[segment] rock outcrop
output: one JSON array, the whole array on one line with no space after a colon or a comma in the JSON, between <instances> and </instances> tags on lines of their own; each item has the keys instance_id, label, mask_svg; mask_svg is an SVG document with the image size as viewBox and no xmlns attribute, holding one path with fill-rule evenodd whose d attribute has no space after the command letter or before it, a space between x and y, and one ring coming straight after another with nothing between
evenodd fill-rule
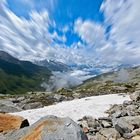
<instances>
[{"instance_id":1,"label":"rock outcrop","mask_svg":"<svg viewBox=\"0 0 140 140\"><path fill-rule=\"evenodd\" d=\"M125 102L121 105L113 105L110 109L105 112L109 114L109 116L108 117L104 117L96 119L91 116L86 116L79 120L79 124L87 135L89 140L140 140L140 91L137 91L132 94L130 94L130 99L133 101L123 101Z\"/></svg>"},{"instance_id":2,"label":"rock outcrop","mask_svg":"<svg viewBox=\"0 0 140 140\"><path fill-rule=\"evenodd\" d=\"M79 125L74 122L74 121L69 118L60 118L53 116L46 116L38 121L34 124L28 127L18 130L12 131L6 134L2 135L0 135L1 138L2 136L4 140L4 138L7 140L88 140L87 137L82 130Z\"/></svg>"},{"instance_id":3,"label":"rock outcrop","mask_svg":"<svg viewBox=\"0 0 140 140\"><path fill-rule=\"evenodd\" d=\"M11 115L9 114L0 113L0 132L4 132L5 133L13 130L17 130L24 127L29 126L28 120L24 119L23 117Z\"/></svg>"},{"instance_id":4,"label":"rock outcrop","mask_svg":"<svg viewBox=\"0 0 140 140\"><path fill-rule=\"evenodd\" d=\"M140 99L140 90L139 90L137 91L136 91L132 94L130 95L130 99L133 101L139 101Z\"/></svg>"}]
</instances>

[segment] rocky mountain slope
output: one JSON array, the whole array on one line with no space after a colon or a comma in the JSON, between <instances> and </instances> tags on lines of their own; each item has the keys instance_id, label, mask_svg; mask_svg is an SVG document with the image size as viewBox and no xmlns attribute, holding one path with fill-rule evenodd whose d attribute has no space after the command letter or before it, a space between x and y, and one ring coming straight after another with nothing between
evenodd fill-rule
<instances>
[{"instance_id":1,"label":"rocky mountain slope","mask_svg":"<svg viewBox=\"0 0 140 140\"><path fill-rule=\"evenodd\" d=\"M56 61L49 60L45 59L45 60L38 61L34 61L34 63L40 66L42 66L46 67L51 71L55 71L66 72L71 70L71 68L67 65L63 63Z\"/></svg>"},{"instance_id":2,"label":"rocky mountain slope","mask_svg":"<svg viewBox=\"0 0 140 140\"><path fill-rule=\"evenodd\" d=\"M89 140L140 140L140 89L137 89L135 92L130 94L130 99L132 100L127 100L123 102L123 104L118 105L116 104L114 105L108 110L105 112L109 114L108 117L99 117L98 119L91 116L86 116L79 120L79 123L82 128L87 135Z\"/></svg>"},{"instance_id":3,"label":"rocky mountain slope","mask_svg":"<svg viewBox=\"0 0 140 140\"><path fill-rule=\"evenodd\" d=\"M41 84L43 80L49 79L49 77L51 74L50 70L44 67L38 66L28 61L21 61L17 59L5 52L1 51L0 52L0 93L4 94L9 93L9 94L14 93L23 93L27 91L41 90L40 84Z\"/></svg>"},{"instance_id":4,"label":"rocky mountain slope","mask_svg":"<svg viewBox=\"0 0 140 140\"><path fill-rule=\"evenodd\" d=\"M74 88L74 91L80 94L83 94L83 96L97 95L104 94L114 93L127 92L131 92L135 91L135 88L140 87L140 66L136 66L138 67L133 67L117 70L119 71L115 71L102 74L92 78L85 81L84 82L83 84L78 86L79 87Z\"/></svg>"}]
</instances>

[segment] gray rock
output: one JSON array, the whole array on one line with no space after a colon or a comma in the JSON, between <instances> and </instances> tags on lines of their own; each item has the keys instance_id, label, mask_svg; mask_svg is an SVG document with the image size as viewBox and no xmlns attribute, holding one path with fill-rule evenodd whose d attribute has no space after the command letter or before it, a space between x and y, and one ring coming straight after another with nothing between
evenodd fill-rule
<instances>
[{"instance_id":1,"label":"gray rock","mask_svg":"<svg viewBox=\"0 0 140 140\"><path fill-rule=\"evenodd\" d=\"M9 140L2 134L0 134L0 140Z\"/></svg>"},{"instance_id":2,"label":"gray rock","mask_svg":"<svg viewBox=\"0 0 140 140\"><path fill-rule=\"evenodd\" d=\"M98 120L104 120L110 122L112 122L112 119L109 117L99 117Z\"/></svg>"},{"instance_id":3,"label":"gray rock","mask_svg":"<svg viewBox=\"0 0 140 140\"><path fill-rule=\"evenodd\" d=\"M132 125L136 128L140 128L140 116L128 116L120 118L121 120L127 122L127 124L131 124Z\"/></svg>"},{"instance_id":4,"label":"gray rock","mask_svg":"<svg viewBox=\"0 0 140 140\"><path fill-rule=\"evenodd\" d=\"M23 96L17 98L18 101L22 101L25 100L25 97Z\"/></svg>"},{"instance_id":5,"label":"gray rock","mask_svg":"<svg viewBox=\"0 0 140 140\"><path fill-rule=\"evenodd\" d=\"M134 136L140 135L140 128L136 129L132 132L133 137Z\"/></svg>"},{"instance_id":6,"label":"gray rock","mask_svg":"<svg viewBox=\"0 0 140 140\"><path fill-rule=\"evenodd\" d=\"M98 132L106 138L106 140L113 138L117 139L121 137L121 135L113 128L104 128L102 129Z\"/></svg>"},{"instance_id":7,"label":"gray rock","mask_svg":"<svg viewBox=\"0 0 140 140\"><path fill-rule=\"evenodd\" d=\"M119 118L127 115L127 110L125 109L121 110L118 110L110 116L113 118Z\"/></svg>"},{"instance_id":8,"label":"gray rock","mask_svg":"<svg viewBox=\"0 0 140 140\"><path fill-rule=\"evenodd\" d=\"M112 88L113 90L118 92L121 93L125 92L127 89L127 87L117 86L112 86Z\"/></svg>"},{"instance_id":9,"label":"gray rock","mask_svg":"<svg viewBox=\"0 0 140 140\"><path fill-rule=\"evenodd\" d=\"M136 114L136 112L135 111L127 110L128 117L129 116L135 116Z\"/></svg>"},{"instance_id":10,"label":"gray rock","mask_svg":"<svg viewBox=\"0 0 140 140\"><path fill-rule=\"evenodd\" d=\"M41 108L44 106L39 102L35 102L33 103L28 103L23 106L22 109L26 110L30 109Z\"/></svg>"},{"instance_id":11,"label":"gray rock","mask_svg":"<svg viewBox=\"0 0 140 140\"><path fill-rule=\"evenodd\" d=\"M110 109L105 112L109 114L109 116L110 116L115 113L117 112L121 112L119 111L122 110L123 106L122 108L122 105L120 105L114 104L116 105L112 105Z\"/></svg>"},{"instance_id":12,"label":"gray rock","mask_svg":"<svg viewBox=\"0 0 140 140\"><path fill-rule=\"evenodd\" d=\"M125 108L128 110L131 110L132 111L137 109L138 107L135 105L129 105Z\"/></svg>"},{"instance_id":13,"label":"gray rock","mask_svg":"<svg viewBox=\"0 0 140 140\"><path fill-rule=\"evenodd\" d=\"M112 126L112 123L104 120L102 121L101 122L101 123L104 128L108 128Z\"/></svg>"},{"instance_id":14,"label":"gray rock","mask_svg":"<svg viewBox=\"0 0 140 140\"><path fill-rule=\"evenodd\" d=\"M123 136L123 138L128 139L129 139L133 137L132 133L124 133Z\"/></svg>"},{"instance_id":15,"label":"gray rock","mask_svg":"<svg viewBox=\"0 0 140 140\"><path fill-rule=\"evenodd\" d=\"M60 102L64 100L63 96L59 94L55 94L54 97L54 99L58 102Z\"/></svg>"},{"instance_id":16,"label":"gray rock","mask_svg":"<svg viewBox=\"0 0 140 140\"><path fill-rule=\"evenodd\" d=\"M10 104L2 102L2 104L0 101L0 112L11 113L9 112L13 113L11 112L18 112L23 110L17 107L13 104Z\"/></svg>"},{"instance_id":17,"label":"gray rock","mask_svg":"<svg viewBox=\"0 0 140 140\"><path fill-rule=\"evenodd\" d=\"M22 109L16 107L4 105L5 104L0 104L0 110L1 114L2 112L6 113L10 113L22 111Z\"/></svg>"},{"instance_id":18,"label":"gray rock","mask_svg":"<svg viewBox=\"0 0 140 140\"><path fill-rule=\"evenodd\" d=\"M123 102L123 105L131 105L132 103L132 101L129 101L127 100Z\"/></svg>"},{"instance_id":19,"label":"gray rock","mask_svg":"<svg viewBox=\"0 0 140 140\"><path fill-rule=\"evenodd\" d=\"M100 126L100 125L97 119L96 119L91 116L84 116L81 120L81 124L84 123L85 124L86 123L88 127L95 129L99 128Z\"/></svg>"},{"instance_id":20,"label":"gray rock","mask_svg":"<svg viewBox=\"0 0 140 140\"><path fill-rule=\"evenodd\" d=\"M13 140L17 140L21 139L28 140L39 139L40 137L40 140L88 140L86 135L85 135L81 129L74 121L69 118L60 118L53 116L48 116L41 119L37 122L31 126L26 128L21 129L7 134L6 135L7 138Z\"/></svg>"},{"instance_id":21,"label":"gray rock","mask_svg":"<svg viewBox=\"0 0 140 140\"><path fill-rule=\"evenodd\" d=\"M95 137L93 137L93 140L106 140L106 137L101 134L99 133L100 132L96 133ZM92 139L91 138L91 140L92 140Z\"/></svg>"},{"instance_id":22,"label":"gray rock","mask_svg":"<svg viewBox=\"0 0 140 140\"><path fill-rule=\"evenodd\" d=\"M130 95L130 99L133 101L139 101L140 99L140 90L139 90L137 91L136 91L132 94Z\"/></svg>"},{"instance_id":23,"label":"gray rock","mask_svg":"<svg viewBox=\"0 0 140 140\"><path fill-rule=\"evenodd\" d=\"M134 127L131 123L129 123L124 119L126 118L120 118L118 119L114 119L112 120L114 128L122 135L125 133L131 133L133 131Z\"/></svg>"}]
</instances>

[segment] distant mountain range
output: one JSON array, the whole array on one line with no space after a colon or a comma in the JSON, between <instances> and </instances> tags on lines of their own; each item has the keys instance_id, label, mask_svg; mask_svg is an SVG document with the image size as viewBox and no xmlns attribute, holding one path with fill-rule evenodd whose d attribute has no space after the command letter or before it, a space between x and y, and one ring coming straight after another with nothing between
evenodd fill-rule
<instances>
[{"instance_id":1,"label":"distant mountain range","mask_svg":"<svg viewBox=\"0 0 140 140\"><path fill-rule=\"evenodd\" d=\"M89 75L99 75L103 73L106 73L112 71L117 71L123 68L127 68L132 67L132 65L126 64L122 64L118 62L117 64L109 64L111 65L106 64L102 64L88 65L84 64L78 65L75 64L70 66L71 69L82 70L86 72L88 72Z\"/></svg>"},{"instance_id":2,"label":"distant mountain range","mask_svg":"<svg viewBox=\"0 0 140 140\"><path fill-rule=\"evenodd\" d=\"M117 71L121 70L121 68L127 68L131 66L127 65L119 65L115 66L111 65L110 66L104 65L91 66L83 65L75 65L69 66L63 63L46 59L41 61L37 60L32 63L33 62L26 61L22 61L18 59L3 51L0 51L0 93L5 94L7 93L12 94L16 93L16 94L20 93L24 93L28 91L45 90L40 86L44 81L47 82L52 74L52 71L66 72L70 72L74 69L75 70L81 70L87 72L88 75L98 75L102 74L101 77L103 77L100 82L102 86L102 81L106 79L106 76L101 73L105 73L109 71L109 77L111 76L110 71L114 72ZM79 86L78 90L79 89L83 92L84 89L88 89L91 85L91 90L88 91L92 92L92 87L96 87L91 83L96 83L94 79L95 78L85 81L83 85ZM93 88L94 92L95 88ZM98 77L99 76L95 77L98 78ZM84 91L87 92L87 90ZM113 79L108 79L111 80Z\"/></svg>"},{"instance_id":3,"label":"distant mountain range","mask_svg":"<svg viewBox=\"0 0 140 140\"><path fill-rule=\"evenodd\" d=\"M43 66L48 68L49 70L54 71L67 72L72 70L69 66L61 62L51 60L43 59L45 60L37 61L37 60L33 62L36 64L40 66Z\"/></svg>"},{"instance_id":4,"label":"distant mountain range","mask_svg":"<svg viewBox=\"0 0 140 140\"><path fill-rule=\"evenodd\" d=\"M7 93L23 93L27 91L42 90L43 90L40 86L41 83L45 80L49 79L51 72L48 68L36 65L28 61L22 61L15 58L7 53L3 51L0 51L0 93L6 94Z\"/></svg>"}]
</instances>

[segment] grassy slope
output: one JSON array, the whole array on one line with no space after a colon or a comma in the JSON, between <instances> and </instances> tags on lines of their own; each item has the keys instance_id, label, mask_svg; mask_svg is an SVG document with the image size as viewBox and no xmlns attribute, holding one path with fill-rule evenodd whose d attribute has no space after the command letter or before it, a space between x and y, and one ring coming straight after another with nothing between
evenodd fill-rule
<instances>
[{"instance_id":1,"label":"grassy slope","mask_svg":"<svg viewBox=\"0 0 140 140\"><path fill-rule=\"evenodd\" d=\"M49 77L51 73L47 68L42 67L35 65L30 62L24 61L20 61L20 63L14 63L10 62L0 59L0 93L6 94L5 93L13 94L24 93L28 91L43 90L40 86L40 85L43 81L44 78L44 80L49 79Z\"/></svg>"},{"instance_id":2,"label":"grassy slope","mask_svg":"<svg viewBox=\"0 0 140 140\"><path fill-rule=\"evenodd\" d=\"M87 80L81 85L80 85L74 89L77 92L83 94L91 95L102 94L106 94L120 92L130 92L134 91L136 87L140 86L140 66L132 68L128 68L122 71L123 70L118 70L120 71L106 73Z\"/></svg>"}]
</instances>

